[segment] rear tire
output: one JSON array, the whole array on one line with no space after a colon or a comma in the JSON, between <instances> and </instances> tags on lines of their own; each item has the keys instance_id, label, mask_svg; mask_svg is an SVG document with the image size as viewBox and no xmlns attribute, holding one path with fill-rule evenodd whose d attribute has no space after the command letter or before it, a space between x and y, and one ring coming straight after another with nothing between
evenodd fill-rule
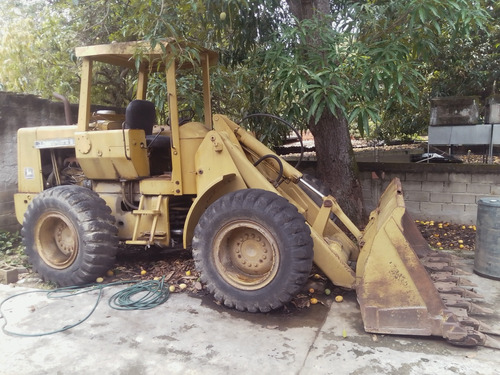
<instances>
[{"instance_id":1,"label":"rear tire","mask_svg":"<svg viewBox=\"0 0 500 375\"><path fill-rule=\"evenodd\" d=\"M312 266L313 256L313 244L309 228L305 223L305 219L292 204L282 197L269 191L254 189L231 192L216 201L202 215L195 230L192 244L194 257L197 269L201 272L201 279L215 298L227 306L241 311L266 312L284 305L294 297L307 280Z\"/></svg>"},{"instance_id":2,"label":"rear tire","mask_svg":"<svg viewBox=\"0 0 500 375\"><path fill-rule=\"evenodd\" d=\"M96 278L103 275L114 263L118 245L117 230L111 210L97 194L89 189L73 185L55 187L44 191L37 195L26 211L22 230L23 242L26 248L26 253L35 270L44 280L53 282L61 286L79 285L94 282Z\"/></svg>"}]
</instances>

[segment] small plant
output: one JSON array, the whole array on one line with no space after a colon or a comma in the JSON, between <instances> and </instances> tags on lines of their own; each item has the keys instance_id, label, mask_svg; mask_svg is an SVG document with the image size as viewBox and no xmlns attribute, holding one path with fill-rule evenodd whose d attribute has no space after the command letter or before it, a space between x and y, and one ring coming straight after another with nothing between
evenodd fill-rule
<instances>
[{"instance_id":1,"label":"small plant","mask_svg":"<svg viewBox=\"0 0 500 375\"><path fill-rule=\"evenodd\" d=\"M18 232L13 233L5 231L0 231L0 252L5 253L9 251L10 250L19 250L19 248L25 249L23 248L21 238Z\"/></svg>"},{"instance_id":2,"label":"small plant","mask_svg":"<svg viewBox=\"0 0 500 375\"><path fill-rule=\"evenodd\" d=\"M24 247L20 236L18 232L13 233L5 231L0 231L0 259L10 264L17 265L21 265L25 263L26 257L24 254Z\"/></svg>"}]
</instances>

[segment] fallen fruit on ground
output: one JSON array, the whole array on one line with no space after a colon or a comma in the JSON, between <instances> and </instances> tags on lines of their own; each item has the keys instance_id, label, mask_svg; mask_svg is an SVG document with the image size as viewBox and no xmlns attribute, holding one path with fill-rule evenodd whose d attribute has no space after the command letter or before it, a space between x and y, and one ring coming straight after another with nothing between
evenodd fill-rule
<instances>
[{"instance_id":1,"label":"fallen fruit on ground","mask_svg":"<svg viewBox=\"0 0 500 375\"><path fill-rule=\"evenodd\" d=\"M475 225L452 224L447 222L436 223L432 227L428 221L416 220L417 226L422 235L432 248L441 250L444 249L448 250L453 249L463 251L474 251L476 236Z\"/></svg>"},{"instance_id":2,"label":"fallen fruit on ground","mask_svg":"<svg viewBox=\"0 0 500 375\"><path fill-rule=\"evenodd\" d=\"M318 300L317 299L313 297L313 298L310 299L310 303L313 304L317 304L318 302Z\"/></svg>"},{"instance_id":3,"label":"fallen fruit on ground","mask_svg":"<svg viewBox=\"0 0 500 375\"><path fill-rule=\"evenodd\" d=\"M343 300L343 296L339 295L338 295L335 297L335 301L338 302L342 302Z\"/></svg>"}]
</instances>

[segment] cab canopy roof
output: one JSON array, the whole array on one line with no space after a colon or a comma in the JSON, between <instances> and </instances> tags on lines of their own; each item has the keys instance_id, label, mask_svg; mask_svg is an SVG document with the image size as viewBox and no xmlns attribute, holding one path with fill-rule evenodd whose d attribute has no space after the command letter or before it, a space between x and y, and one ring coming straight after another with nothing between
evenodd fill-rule
<instances>
[{"instance_id":1,"label":"cab canopy roof","mask_svg":"<svg viewBox=\"0 0 500 375\"><path fill-rule=\"evenodd\" d=\"M164 71L172 60L172 58L176 58L177 63L181 63L180 68L192 68L197 59L203 61L208 60L209 66L216 65L219 55L215 52L188 42L178 42L172 38L167 40L159 41L153 48L150 42L146 41L123 42L91 46L77 47L75 51L77 57L89 58L91 60L135 69L139 66L139 70L151 70Z\"/></svg>"}]
</instances>

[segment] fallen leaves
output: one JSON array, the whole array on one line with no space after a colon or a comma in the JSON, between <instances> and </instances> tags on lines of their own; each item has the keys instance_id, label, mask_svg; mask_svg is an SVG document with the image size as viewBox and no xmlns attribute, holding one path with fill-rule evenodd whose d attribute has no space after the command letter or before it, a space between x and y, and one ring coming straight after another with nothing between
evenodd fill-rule
<instances>
[{"instance_id":1,"label":"fallen leaves","mask_svg":"<svg viewBox=\"0 0 500 375\"><path fill-rule=\"evenodd\" d=\"M453 250L474 251L476 235L476 225L453 224L448 222L428 221L416 220L416 225L424 238L432 248L440 250Z\"/></svg>"},{"instance_id":2,"label":"fallen leaves","mask_svg":"<svg viewBox=\"0 0 500 375\"><path fill-rule=\"evenodd\" d=\"M165 283L169 284L169 289L171 293L184 292L198 293L205 291L200 279L200 274L195 268L190 252L183 250L174 252L164 253L161 249L152 247L148 249L137 247L123 247L118 255L115 267L107 272L103 280L107 283L116 281L131 280L159 280L163 278Z\"/></svg>"},{"instance_id":3,"label":"fallen leaves","mask_svg":"<svg viewBox=\"0 0 500 375\"><path fill-rule=\"evenodd\" d=\"M115 266L95 281L99 282L110 283L114 281L164 279L173 293L184 292L199 294L209 294L200 280L200 274L196 269L190 252L185 250L167 251L154 247L147 249L140 247L124 247L119 252ZM476 235L476 229L475 225L454 224L446 222L416 220L416 225L424 238L432 248L462 251L474 251ZM313 304L324 305L328 301L334 299L338 302L343 300L343 295L347 292L343 289L333 286L330 280L315 266L311 272L307 283L302 290L292 299L291 304L299 309L308 308Z\"/></svg>"}]
</instances>

